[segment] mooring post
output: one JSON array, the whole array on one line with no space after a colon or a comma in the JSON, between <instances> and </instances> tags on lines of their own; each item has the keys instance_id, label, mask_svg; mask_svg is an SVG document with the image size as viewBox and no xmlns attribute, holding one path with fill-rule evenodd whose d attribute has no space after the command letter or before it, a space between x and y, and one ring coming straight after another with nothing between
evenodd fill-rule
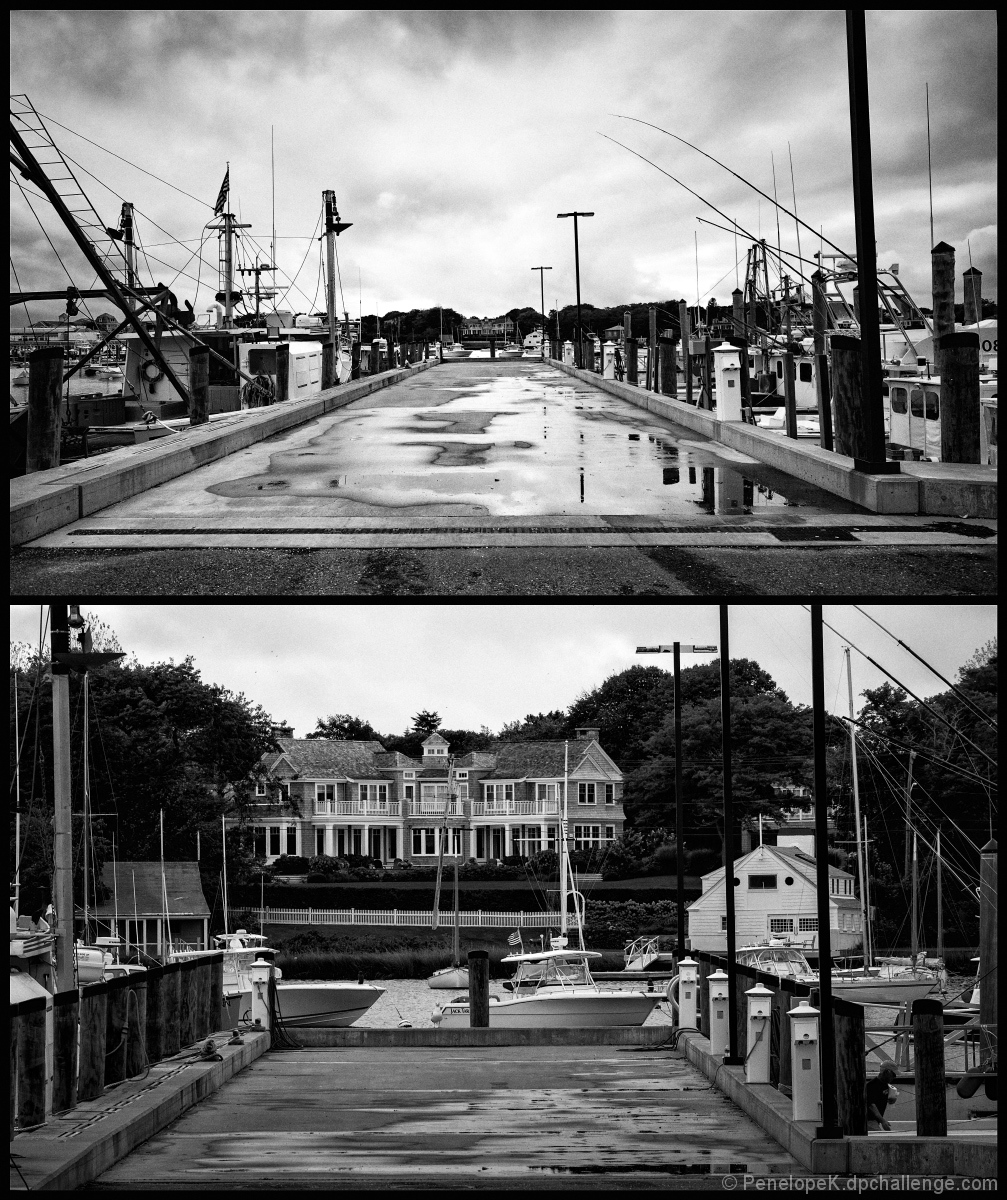
<instances>
[{"instance_id":1,"label":"mooring post","mask_svg":"<svg viewBox=\"0 0 1007 1200\"><path fill-rule=\"evenodd\" d=\"M636 385L638 378L637 344L632 335L632 311L627 309L624 313L624 339L626 370L626 382Z\"/></svg>"},{"instance_id":2,"label":"mooring post","mask_svg":"<svg viewBox=\"0 0 1007 1200\"><path fill-rule=\"evenodd\" d=\"M495 360L496 356L496 341L495 337L491 335L489 338L489 342L490 358Z\"/></svg>"},{"instance_id":3,"label":"mooring post","mask_svg":"<svg viewBox=\"0 0 1007 1200\"><path fill-rule=\"evenodd\" d=\"M833 1025L835 1044L837 1111L837 1121L845 1136L867 1136L867 1127L865 1047L865 1026L863 1006L840 999L833 998Z\"/></svg>"},{"instance_id":4,"label":"mooring post","mask_svg":"<svg viewBox=\"0 0 1007 1200\"><path fill-rule=\"evenodd\" d=\"M224 1010L223 985L222 977L223 971L223 952L212 955L210 962L211 966L210 995L209 1007L210 1019L210 1032L218 1031L226 1025Z\"/></svg>"},{"instance_id":5,"label":"mooring post","mask_svg":"<svg viewBox=\"0 0 1007 1200\"><path fill-rule=\"evenodd\" d=\"M648 309L648 349L646 390L657 391L657 367L656 363L657 353L657 321L656 306L650 305Z\"/></svg>"},{"instance_id":6,"label":"mooring post","mask_svg":"<svg viewBox=\"0 0 1007 1200\"><path fill-rule=\"evenodd\" d=\"M982 272L974 267L970 267L963 275L964 325L976 325L978 334L978 324L982 319Z\"/></svg>"},{"instance_id":7,"label":"mooring post","mask_svg":"<svg viewBox=\"0 0 1007 1200\"><path fill-rule=\"evenodd\" d=\"M989 1029L997 1020L997 843L992 838L981 850L980 867L980 940L979 944L980 970L980 1016L981 1060L985 1066L996 1059L996 1034Z\"/></svg>"},{"instance_id":8,"label":"mooring post","mask_svg":"<svg viewBox=\"0 0 1007 1200\"><path fill-rule=\"evenodd\" d=\"M164 1008L165 996L163 980L164 968L160 966L149 968L146 973L146 982L147 988L145 1026L146 1030L145 1039L146 1056L149 1063L156 1063L164 1057Z\"/></svg>"},{"instance_id":9,"label":"mooring post","mask_svg":"<svg viewBox=\"0 0 1007 1200\"><path fill-rule=\"evenodd\" d=\"M797 440L796 381L794 355L788 350L783 356L784 378L784 390L786 425L786 437Z\"/></svg>"},{"instance_id":10,"label":"mooring post","mask_svg":"<svg viewBox=\"0 0 1007 1200\"><path fill-rule=\"evenodd\" d=\"M947 1125L943 1013L941 1001L923 997L912 1002L916 1123L917 1137L926 1136L947 1137Z\"/></svg>"},{"instance_id":11,"label":"mooring post","mask_svg":"<svg viewBox=\"0 0 1007 1200\"><path fill-rule=\"evenodd\" d=\"M142 1072L147 1058L145 1050L146 1034L146 1016L147 980L146 975L135 974L127 976L129 984L127 991L127 1038L125 1071L127 1078L134 1078Z\"/></svg>"},{"instance_id":12,"label":"mooring post","mask_svg":"<svg viewBox=\"0 0 1007 1200\"><path fill-rule=\"evenodd\" d=\"M29 355L29 373L26 460L26 472L30 473L55 467L60 464L60 404L64 357L62 347L40 347Z\"/></svg>"},{"instance_id":13,"label":"mooring post","mask_svg":"<svg viewBox=\"0 0 1007 1200\"><path fill-rule=\"evenodd\" d=\"M681 344L682 370L684 375L685 391L685 401L690 405L694 404L691 356L691 323L687 304L684 300L679 303L679 315Z\"/></svg>"},{"instance_id":14,"label":"mooring post","mask_svg":"<svg viewBox=\"0 0 1007 1200\"><path fill-rule=\"evenodd\" d=\"M824 285L824 277L819 269L811 275L813 303L813 325L815 372L817 401L820 429L820 447L830 451L834 449L829 369L826 347L826 332L828 321L828 311Z\"/></svg>"},{"instance_id":15,"label":"mooring post","mask_svg":"<svg viewBox=\"0 0 1007 1200\"><path fill-rule=\"evenodd\" d=\"M107 984L97 983L82 988L80 1007L80 1024L78 1102L94 1099L102 1094L105 1082L106 1044Z\"/></svg>"},{"instance_id":16,"label":"mooring post","mask_svg":"<svg viewBox=\"0 0 1007 1200\"><path fill-rule=\"evenodd\" d=\"M189 380L191 409L190 414L190 426L207 423L209 419L209 347L193 346L189 353ZM252 402L258 406L257 396Z\"/></svg>"},{"instance_id":17,"label":"mooring post","mask_svg":"<svg viewBox=\"0 0 1007 1200\"><path fill-rule=\"evenodd\" d=\"M489 1028L489 955L487 951L476 951L468 952L470 1028Z\"/></svg>"},{"instance_id":18,"label":"mooring post","mask_svg":"<svg viewBox=\"0 0 1007 1200\"><path fill-rule=\"evenodd\" d=\"M942 240L931 250L932 264L932 287L934 358L934 373L943 376L938 342L942 337L955 332L954 300L955 284L955 248Z\"/></svg>"},{"instance_id":19,"label":"mooring post","mask_svg":"<svg viewBox=\"0 0 1007 1200\"><path fill-rule=\"evenodd\" d=\"M355 341L351 343L350 357L351 363L351 380L358 380L360 377L360 355L361 347L359 342Z\"/></svg>"},{"instance_id":20,"label":"mooring post","mask_svg":"<svg viewBox=\"0 0 1007 1200\"><path fill-rule=\"evenodd\" d=\"M128 977L111 980L107 985L105 1061L105 1083L119 1083L125 1078L127 1023Z\"/></svg>"},{"instance_id":21,"label":"mooring post","mask_svg":"<svg viewBox=\"0 0 1007 1200\"><path fill-rule=\"evenodd\" d=\"M861 396L861 349L859 339L843 335L834 335L831 340L832 360L832 394L834 413L834 448L837 453L852 457L856 456L857 444L856 431L862 411Z\"/></svg>"},{"instance_id":22,"label":"mooring post","mask_svg":"<svg viewBox=\"0 0 1007 1200\"><path fill-rule=\"evenodd\" d=\"M660 392L664 395L671 396L675 394L676 384L675 359L676 349L673 329L665 329L659 339L659 364Z\"/></svg>"},{"instance_id":23,"label":"mooring post","mask_svg":"<svg viewBox=\"0 0 1007 1200\"><path fill-rule=\"evenodd\" d=\"M15 1127L16 1099L18 1022L15 1010L10 1013L9 1020L9 1038L10 1058L9 1081L9 1112L10 1142L14 1141Z\"/></svg>"},{"instance_id":24,"label":"mooring post","mask_svg":"<svg viewBox=\"0 0 1007 1200\"><path fill-rule=\"evenodd\" d=\"M980 403L980 339L978 333L965 332L946 334L935 340L935 350L940 360L940 417L941 459L944 463L981 463L980 442L981 410Z\"/></svg>"},{"instance_id":25,"label":"mooring post","mask_svg":"<svg viewBox=\"0 0 1007 1200\"><path fill-rule=\"evenodd\" d=\"M176 1055L181 1047L181 963L174 962L164 965L162 978L163 1000L162 1012L163 1018L163 1026L162 1057L167 1058Z\"/></svg>"},{"instance_id":26,"label":"mooring post","mask_svg":"<svg viewBox=\"0 0 1007 1200\"><path fill-rule=\"evenodd\" d=\"M19 1002L16 1007L17 1041L17 1119L22 1128L43 1124L45 1117L46 1067L46 997L40 996Z\"/></svg>"},{"instance_id":27,"label":"mooring post","mask_svg":"<svg viewBox=\"0 0 1007 1200\"><path fill-rule=\"evenodd\" d=\"M74 1107L77 1102L77 1054L79 1007L79 992L76 988L69 991L56 993L53 997L53 1086L52 1111L58 1113Z\"/></svg>"}]
</instances>

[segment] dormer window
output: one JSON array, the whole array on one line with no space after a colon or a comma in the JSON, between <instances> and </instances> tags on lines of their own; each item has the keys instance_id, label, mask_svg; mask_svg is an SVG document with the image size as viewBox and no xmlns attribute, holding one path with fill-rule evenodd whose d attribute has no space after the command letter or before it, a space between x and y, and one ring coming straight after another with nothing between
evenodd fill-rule
<instances>
[{"instance_id":1,"label":"dormer window","mask_svg":"<svg viewBox=\"0 0 1007 1200\"><path fill-rule=\"evenodd\" d=\"M264 781L257 781L255 792L256 797L265 797L267 794L267 789Z\"/></svg>"},{"instance_id":2,"label":"dormer window","mask_svg":"<svg viewBox=\"0 0 1007 1200\"><path fill-rule=\"evenodd\" d=\"M413 770L405 770L403 773L403 778L407 780L412 780L416 778L416 772Z\"/></svg>"}]
</instances>

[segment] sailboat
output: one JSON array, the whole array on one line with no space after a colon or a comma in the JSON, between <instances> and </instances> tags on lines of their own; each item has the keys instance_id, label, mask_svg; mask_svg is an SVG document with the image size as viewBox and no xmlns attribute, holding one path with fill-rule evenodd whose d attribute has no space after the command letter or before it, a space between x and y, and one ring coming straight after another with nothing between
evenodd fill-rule
<instances>
[{"instance_id":1,"label":"sailboat","mask_svg":"<svg viewBox=\"0 0 1007 1200\"><path fill-rule=\"evenodd\" d=\"M576 893L574 903L580 949L569 949L567 883L569 874L568 811L567 807L569 788L567 746L560 845L560 933L546 951L505 956L501 962L516 965L516 974L510 982L510 995L504 999L490 995L489 1024L491 1028L569 1028L641 1026L664 995L636 990L601 986L591 977L590 960L602 957L600 953L583 949L583 905ZM469 998L463 995L437 1007L431 1017L434 1024L447 1029L470 1027Z\"/></svg>"}]
</instances>

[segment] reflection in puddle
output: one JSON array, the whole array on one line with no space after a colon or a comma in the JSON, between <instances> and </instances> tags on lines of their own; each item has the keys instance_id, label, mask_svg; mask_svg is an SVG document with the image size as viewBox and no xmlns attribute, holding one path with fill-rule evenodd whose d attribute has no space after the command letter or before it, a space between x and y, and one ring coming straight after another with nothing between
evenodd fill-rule
<instances>
[{"instance_id":1,"label":"reflection in puddle","mask_svg":"<svg viewBox=\"0 0 1007 1200\"><path fill-rule=\"evenodd\" d=\"M779 475L753 464L751 479L725 463L717 448L683 431L677 434L647 412L601 392L574 390L559 371L537 371L469 380L446 375L435 391L424 378L422 391L411 381L349 405L318 422L309 440L289 449L277 444L265 473L211 485L210 492L233 500L270 495L270 503L282 507L322 503L328 515L364 516L388 512L423 515L642 514L687 518L701 512L729 516L807 503L832 507L829 496L794 480L787 480L789 499L774 489Z\"/></svg>"}]
</instances>

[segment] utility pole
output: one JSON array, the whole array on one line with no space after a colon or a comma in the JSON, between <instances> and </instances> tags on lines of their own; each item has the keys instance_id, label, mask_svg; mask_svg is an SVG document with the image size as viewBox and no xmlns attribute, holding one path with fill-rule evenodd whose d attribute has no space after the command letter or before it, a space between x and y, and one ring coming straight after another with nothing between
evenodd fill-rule
<instances>
[{"instance_id":1,"label":"utility pole","mask_svg":"<svg viewBox=\"0 0 1007 1200\"><path fill-rule=\"evenodd\" d=\"M736 955L736 932L734 884L733 809L731 750L730 664L729 651L729 609L727 604L720 604L720 663L722 726L723 806L725 856L726 930L726 948L729 1000L729 1049L724 1065L743 1065L744 1061L738 1054L738 1034L737 1019L738 1009Z\"/></svg>"},{"instance_id":2,"label":"utility pole","mask_svg":"<svg viewBox=\"0 0 1007 1200\"><path fill-rule=\"evenodd\" d=\"M558 218L572 217L574 221L575 263L576 290L577 324L575 344L576 366L583 368L582 329L581 322L581 299L579 269L579 249L578 218L583 217L594 217L594 212L572 212L570 213L557 214Z\"/></svg>"},{"instance_id":3,"label":"utility pole","mask_svg":"<svg viewBox=\"0 0 1007 1200\"><path fill-rule=\"evenodd\" d=\"M50 643L53 698L54 810L54 875L52 900L55 917L56 990L63 992L74 989L72 850L70 757L69 666L56 660L58 654L69 654L70 647L67 603L50 605Z\"/></svg>"},{"instance_id":4,"label":"utility pole","mask_svg":"<svg viewBox=\"0 0 1007 1200\"><path fill-rule=\"evenodd\" d=\"M546 316L544 306L544 271L553 268L548 266L538 266L530 269L539 271L540 275L540 282L542 315L543 319L542 324L541 353L541 358L545 360L546 320Z\"/></svg>"},{"instance_id":5,"label":"utility pole","mask_svg":"<svg viewBox=\"0 0 1007 1200\"><path fill-rule=\"evenodd\" d=\"M681 653L716 653L717 646L687 645L675 642L670 645L661 645L654 647L637 647L636 653L673 653L675 724L675 805L676 845L677 957L680 962L685 956L684 847L684 788L681 733L681 696L680 659Z\"/></svg>"}]
</instances>

